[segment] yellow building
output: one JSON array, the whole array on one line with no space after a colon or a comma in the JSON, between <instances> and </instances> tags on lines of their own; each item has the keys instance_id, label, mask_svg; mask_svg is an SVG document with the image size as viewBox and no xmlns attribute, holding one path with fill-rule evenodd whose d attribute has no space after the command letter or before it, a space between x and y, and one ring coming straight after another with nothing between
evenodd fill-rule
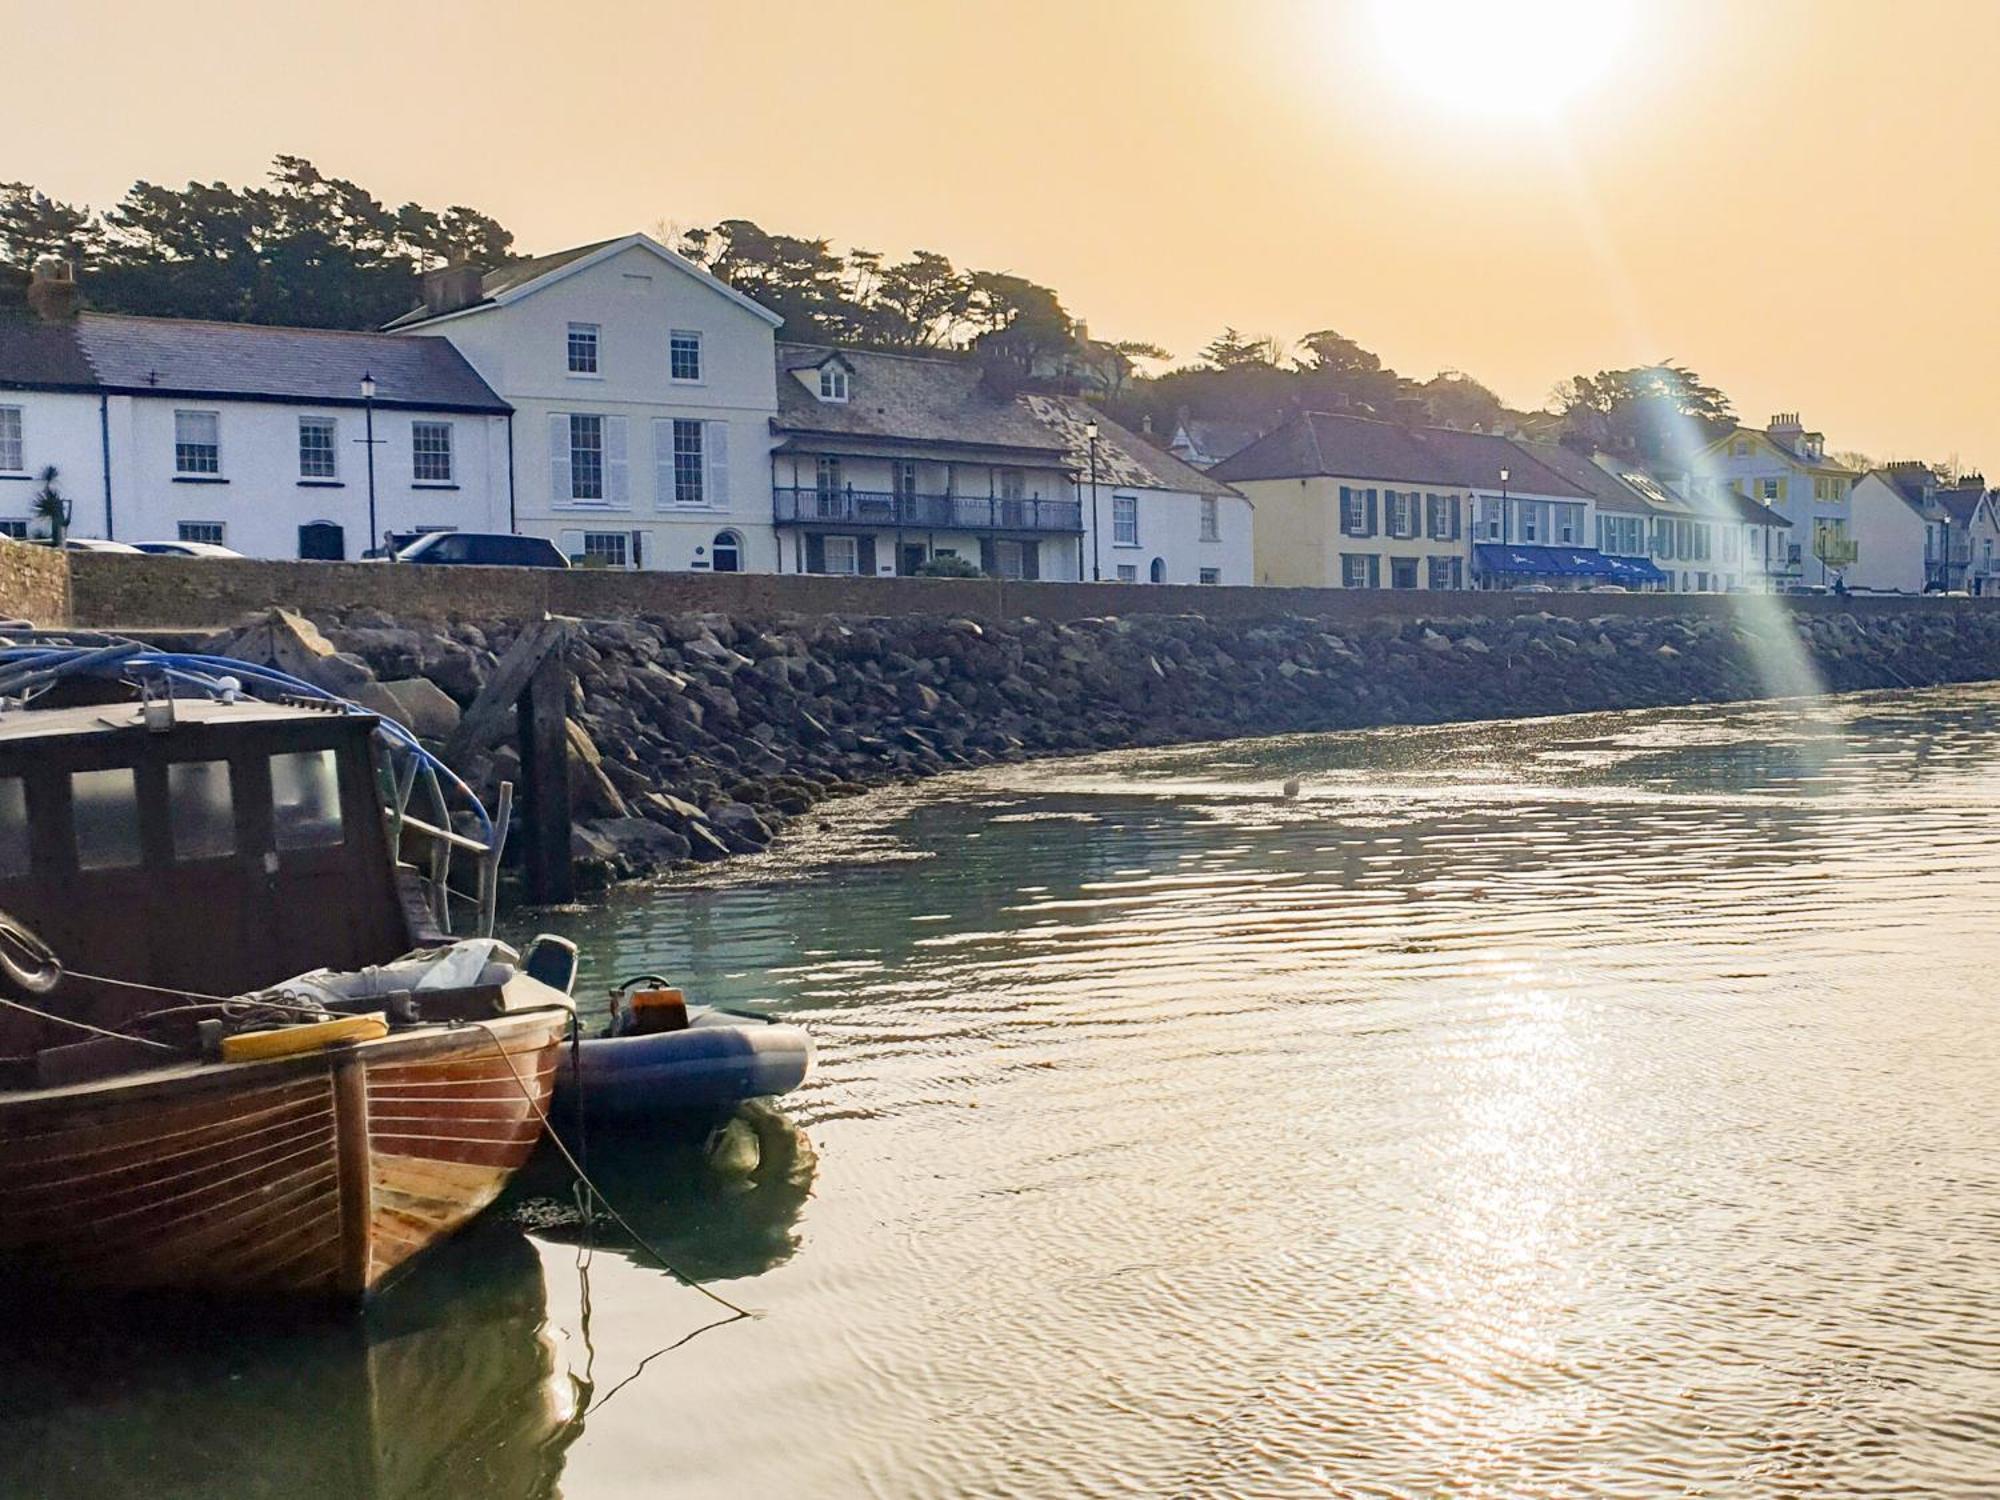
<instances>
[{"instance_id":1,"label":"yellow building","mask_svg":"<svg viewBox=\"0 0 2000 1500\"><path fill-rule=\"evenodd\" d=\"M1277 587L1456 589L1499 583L1478 564L1503 552L1512 568L1505 582L1528 581L1537 558L1595 548L1592 495L1501 436L1445 429L1420 428L1338 414L1306 413L1292 419L1209 471L1250 498L1256 509L1254 549L1257 582Z\"/></svg>"}]
</instances>

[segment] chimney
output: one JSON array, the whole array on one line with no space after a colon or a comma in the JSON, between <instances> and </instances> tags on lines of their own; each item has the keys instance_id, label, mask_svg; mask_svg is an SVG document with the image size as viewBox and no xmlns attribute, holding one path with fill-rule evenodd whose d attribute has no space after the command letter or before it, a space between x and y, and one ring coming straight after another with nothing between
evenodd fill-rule
<instances>
[{"instance_id":1,"label":"chimney","mask_svg":"<svg viewBox=\"0 0 2000 1500\"><path fill-rule=\"evenodd\" d=\"M454 265L426 273L423 279L423 299L426 312L434 316L456 311L479 302L483 295L483 273L479 267L470 265Z\"/></svg>"},{"instance_id":2,"label":"chimney","mask_svg":"<svg viewBox=\"0 0 2000 1500\"><path fill-rule=\"evenodd\" d=\"M1153 420L1150 412L1142 414L1141 429L1142 434L1150 438L1153 434Z\"/></svg>"},{"instance_id":3,"label":"chimney","mask_svg":"<svg viewBox=\"0 0 2000 1500\"><path fill-rule=\"evenodd\" d=\"M73 267L66 261L54 255L44 255L35 260L26 294L27 304L38 317L47 322L62 322L74 319L77 311L78 290Z\"/></svg>"}]
</instances>

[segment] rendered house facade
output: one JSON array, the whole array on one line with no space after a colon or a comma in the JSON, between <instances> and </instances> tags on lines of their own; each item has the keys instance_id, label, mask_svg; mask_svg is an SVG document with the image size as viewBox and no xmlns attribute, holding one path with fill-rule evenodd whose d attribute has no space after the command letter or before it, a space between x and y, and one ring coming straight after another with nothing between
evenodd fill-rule
<instances>
[{"instance_id":1,"label":"rendered house facade","mask_svg":"<svg viewBox=\"0 0 2000 1500\"><path fill-rule=\"evenodd\" d=\"M57 491L70 503L70 535L126 541L179 540L214 542L258 558L358 557L385 533L441 529L507 530L509 407L447 343L370 334L83 313L50 318L0 317L0 533L25 536L34 530L30 500L46 467L55 466Z\"/></svg>"},{"instance_id":2,"label":"rendered house facade","mask_svg":"<svg viewBox=\"0 0 2000 1500\"><path fill-rule=\"evenodd\" d=\"M514 408L515 529L548 537L573 557L610 567L770 572L779 566L769 494L775 315L644 235L631 235L481 272L469 268L438 273L427 282L425 305L389 326L401 333L446 339Z\"/></svg>"}]
</instances>

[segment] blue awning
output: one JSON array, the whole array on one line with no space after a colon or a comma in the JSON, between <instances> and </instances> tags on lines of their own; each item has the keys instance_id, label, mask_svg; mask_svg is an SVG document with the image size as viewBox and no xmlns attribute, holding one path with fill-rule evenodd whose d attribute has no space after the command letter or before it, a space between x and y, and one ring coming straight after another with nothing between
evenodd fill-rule
<instances>
[{"instance_id":1,"label":"blue awning","mask_svg":"<svg viewBox=\"0 0 2000 1500\"><path fill-rule=\"evenodd\" d=\"M1593 548L1553 546L1526 546L1480 543L1474 546L1475 567L1484 573L1532 577L1590 577L1611 580L1621 576L1610 558Z\"/></svg>"},{"instance_id":2,"label":"blue awning","mask_svg":"<svg viewBox=\"0 0 2000 1500\"><path fill-rule=\"evenodd\" d=\"M1618 581L1641 585L1664 584L1669 577L1650 560L1606 555L1606 560L1614 568L1614 576Z\"/></svg>"}]
</instances>

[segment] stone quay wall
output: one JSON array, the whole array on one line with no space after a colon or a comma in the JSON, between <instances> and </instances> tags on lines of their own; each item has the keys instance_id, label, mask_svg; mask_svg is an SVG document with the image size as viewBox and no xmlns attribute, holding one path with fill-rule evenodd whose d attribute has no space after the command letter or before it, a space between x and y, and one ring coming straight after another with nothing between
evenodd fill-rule
<instances>
[{"instance_id":1,"label":"stone quay wall","mask_svg":"<svg viewBox=\"0 0 2000 1500\"><path fill-rule=\"evenodd\" d=\"M1273 734L1739 700L1808 691L1908 687L2000 678L2000 612L1979 601L1746 601L1605 596L1413 595L1422 615L1378 594L1339 604L1345 614L1134 613L1164 588L1086 589L1099 614L1073 619L950 612L881 612L889 594L862 584L861 609L802 612L768 608L608 611L580 618L572 639L572 848L587 885L760 849L821 800L892 780L1029 757ZM450 618L306 598L312 642L284 647L284 663L444 741L508 647L531 621L497 590ZM505 737L467 750L459 769L482 790L518 769ZM362 567L405 588L461 589L468 570ZM1200 602L1265 591L1199 589Z\"/></svg>"},{"instance_id":2,"label":"stone quay wall","mask_svg":"<svg viewBox=\"0 0 2000 1500\"><path fill-rule=\"evenodd\" d=\"M589 619L707 613L757 620L777 616L936 616L1071 623L1115 613L1124 617L1198 615L1219 625L1301 616L1356 626L1423 619L1501 619L1544 614L1642 619L1732 617L1743 613L1742 599L1708 595L1536 594L1006 582L995 579L848 578L810 575L707 574L244 560L200 560L79 552L68 557L66 621L87 629L214 628L261 609L283 607L314 616L365 607L407 622L537 618L546 613ZM1862 618L1950 608L1971 612L2000 607L2000 600L1816 597L1785 598L1782 607L1796 614L1843 614ZM8 549L60 564L44 548Z\"/></svg>"}]
</instances>

